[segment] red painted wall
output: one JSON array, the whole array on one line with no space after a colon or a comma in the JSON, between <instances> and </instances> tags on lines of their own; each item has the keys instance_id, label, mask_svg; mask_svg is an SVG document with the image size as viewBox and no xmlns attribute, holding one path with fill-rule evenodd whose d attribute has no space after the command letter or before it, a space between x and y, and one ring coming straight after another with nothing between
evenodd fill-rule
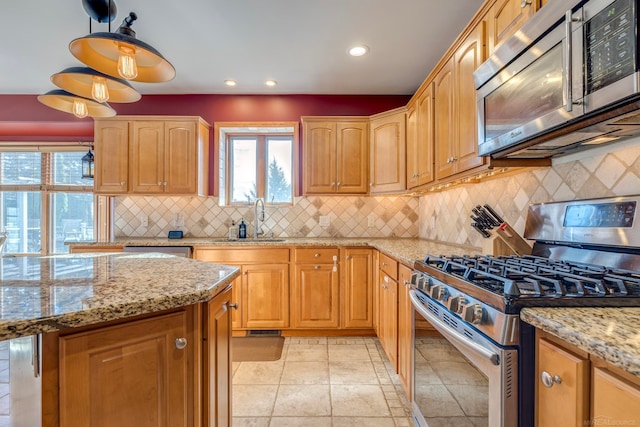
<instances>
[{"instance_id":1,"label":"red painted wall","mask_svg":"<svg viewBox=\"0 0 640 427\"><path fill-rule=\"evenodd\" d=\"M371 115L405 105L411 97L406 95L213 95L144 95L140 101L132 104L111 104L119 115L172 115L201 116L211 124L217 121L298 121L303 115ZM57 111L38 103L36 95L0 95L0 141L91 141L93 137L93 119L77 119L73 115Z\"/></svg>"}]
</instances>

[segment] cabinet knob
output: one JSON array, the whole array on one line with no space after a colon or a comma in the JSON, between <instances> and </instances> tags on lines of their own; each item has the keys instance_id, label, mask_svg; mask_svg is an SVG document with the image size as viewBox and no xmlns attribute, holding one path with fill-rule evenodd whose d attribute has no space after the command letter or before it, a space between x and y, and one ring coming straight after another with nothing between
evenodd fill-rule
<instances>
[{"instance_id":1,"label":"cabinet knob","mask_svg":"<svg viewBox=\"0 0 640 427\"><path fill-rule=\"evenodd\" d=\"M180 350L184 349L187 345L187 339L182 337L180 338L175 339L175 344L176 348Z\"/></svg>"},{"instance_id":2,"label":"cabinet knob","mask_svg":"<svg viewBox=\"0 0 640 427\"><path fill-rule=\"evenodd\" d=\"M382 262L381 264L382 266L386 266L389 265L385 262Z\"/></svg>"},{"instance_id":3,"label":"cabinet knob","mask_svg":"<svg viewBox=\"0 0 640 427\"><path fill-rule=\"evenodd\" d=\"M125 186L126 182L125 181L121 181L121 186Z\"/></svg>"},{"instance_id":4,"label":"cabinet knob","mask_svg":"<svg viewBox=\"0 0 640 427\"><path fill-rule=\"evenodd\" d=\"M340 187L341 186L341 182L337 182L337 186Z\"/></svg>"},{"instance_id":5,"label":"cabinet knob","mask_svg":"<svg viewBox=\"0 0 640 427\"><path fill-rule=\"evenodd\" d=\"M562 381L560 377L556 375L552 376L552 375L545 371L544 370L541 374L541 380L543 384L545 387L550 388L555 384L561 384Z\"/></svg>"},{"instance_id":6,"label":"cabinet knob","mask_svg":"<svg viewBox=\"0 0 640 427\"><path fill-rule=\"evenodd\" d=\"M520 3L521 8L524 8L528 6L528 5L532 5L532 1L530 0L521 0L521 5Z\"/></svg>"},{"instance_id":7,"label":"cabinet knob","mask_svg":"<svg viewBox=\"0 0 640 427\"><path fill-rule=\"evenodd\" d=\"M246 276L248 273L247 271L243 272L242 274Z\"/></svg>"},{"instance_id":8,"label":"cabinet knob","mask_svg":"<svg viewBox=\"0 0 640 427\"><path fill-rule=\"evenodd\" d=\"M234 308L232 309L238 310L238 303L232 303L234 304L229 303L226 305L230 308Z\"/></svg>"},{"instance_id":9,"label":"cabinet knob","mask_svg":"<svg viewBox=\"0 0 640 427\"><path fill-rule=\"evenodd\" d=\"M331 185L329 186L334 187L336 184L336 182L331 182Z\"/></svg>"},{"instance_id":10,"label":"cabinet knob","mask_svg":"<svg viewBox=\"0 0 640 427\"><path fill-rule=\"evenodd\" d=\"M351 260L349 259L353 258L349 255L347 255L345 259L347 260Z\"/></svg>"},{"instance_id":11,"label":"cabinet knob","mask_svg":"<svg viewBox=\"0 0 640 427\"><path fill-rule=\"evenodd\" d=\"M319 265L315 265L314 268L316 270L320 269L320 266Z\"/></svg>"},{"instance_id":12,"label":"cabinet knob","mask_svg":"<svg viewBox=\"0 0 640 427\"><path fill-rule=\"evenodd\" d=\"M159 185L159 186L164 184L162 182L158 182L157 185Z\"/></svg>"},{"instance_id":13,"label":"cabinet knob","mask_svg":"<svg viewBox=\"0 0 640 427\"><path fill-rule=\"evenodd\" d=\"M315 253L314 256L315 257L317 258L321 256L320 253Z\"/></svg>"},{"instance_id":14,"label":"cabinet knob","mask_svg":"<svg viewBox=\"0 0 640 427\"><path fill-rule=\"evenodd\" d=\"M369 186L372 187L373 185L372 181L371 183L370 181Z\"/></svg>"}]
</instances>

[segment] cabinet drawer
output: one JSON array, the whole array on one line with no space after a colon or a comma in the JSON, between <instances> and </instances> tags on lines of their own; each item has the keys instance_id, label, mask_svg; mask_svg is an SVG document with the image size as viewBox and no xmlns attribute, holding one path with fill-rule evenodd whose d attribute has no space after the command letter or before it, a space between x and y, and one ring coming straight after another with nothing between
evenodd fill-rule
<instances>
[{"instance_id":1,"label":"cabinet drawer","mask_svg":"<svg viewBox=\"0 0 640 427\"><path fill-rule=\"evenodd\" d=\"M271 264L280 263L289 263L289 248L251 249L240 249L236 248L232 249L214 248L216 249L194 247L194 258L199 260L220 263L244 264L245 263L267 263Z\"/></svg>"},{"instance_id":2,"label":"cabinet drawer","mask_svg":"<svg viewBox=\"0 0 640 427\"><path fill-rule=\"evenodd\" d=\"M336 263L339 255L339 250L336 248L306 248L302 249L295 249L295 262L298 263L321 264L333 263L336 256Z\"/></svg>"},{"instance_id":3,"label":"cabinet drawer","mask_svg":"<svg viewBox=\"0 0 640 427\"><path fill-rule=\"evenodd\" d=\"M380 269L385 273L391 278L397 282L398 276L398 262L394 259L384 254L380 253L379 256L379 261Z\"/></svg>"}]
</instances>

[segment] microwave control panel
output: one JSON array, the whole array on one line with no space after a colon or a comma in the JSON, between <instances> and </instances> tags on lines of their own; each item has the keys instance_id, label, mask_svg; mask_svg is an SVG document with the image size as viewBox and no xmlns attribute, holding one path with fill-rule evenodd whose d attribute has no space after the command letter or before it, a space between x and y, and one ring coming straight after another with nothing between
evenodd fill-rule
<instances>
[{"instance_id":1,"label":"microwave control panel","mask_svg":"<svg viewBox=\"0 0 640 427\"><path fill-rule=\"evenodd\" d=\"M635 0L616 0L588 20L584 25L585 61L586 68L585 79L585 90L586 94L592 93L621 79L634 73L636 66L636 31L635 24L636 4Z\"/></svg>"}]
</instances>

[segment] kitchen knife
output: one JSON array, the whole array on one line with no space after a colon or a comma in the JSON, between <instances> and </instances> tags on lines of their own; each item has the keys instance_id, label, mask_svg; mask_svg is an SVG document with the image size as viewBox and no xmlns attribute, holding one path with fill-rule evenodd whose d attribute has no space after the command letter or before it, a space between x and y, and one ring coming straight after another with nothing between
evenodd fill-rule
<instances>
[{"instance_id":1,"label":"kitchen knife","mask_svg":"<svg viewBox=\"0 0 640 427\"><path fill-rule=\"evenodd\" d=\"M483 237L487 238L491 237L491 234L489 233L477 223L473 222L475 223L471 223L471 226L477 230Z\"/></svg>"},{"instance_id":2,"label":"kitchen knife","mask_svg":"<svg viewBox=\"0 0 640 427\"><path fill-rule=\"evenodd\" d=\"M471 217L473 220L484 228L487 229L491 229L492 227L492 222L487 220L480 211L476 208L472 208L472 212L476 215Z\"/></svg>"},{"instance_id":3,"label":"kitchen knife","mask_svg":"<svg viewBox=\"0 0 640 427\"><path fill-rule=\"evenodd\" d=\"M479 205L475 207L477 208L476 209L484 220L491 225L491 228L500 226L500 223L483 207Z\"/></svg>"},{"instance_id":4,"label":"kitchen knife","mask_svg":"<svg viewBox=\"0 0 640 427\"><path fill-rule=\"evenodd\" d=\"M497 214L495 210L491 208L488 204L485 204L484 207L489 214L491 214L499 224L501 224L505 222L500 215Z\"/></svg>"}]
</instances>

